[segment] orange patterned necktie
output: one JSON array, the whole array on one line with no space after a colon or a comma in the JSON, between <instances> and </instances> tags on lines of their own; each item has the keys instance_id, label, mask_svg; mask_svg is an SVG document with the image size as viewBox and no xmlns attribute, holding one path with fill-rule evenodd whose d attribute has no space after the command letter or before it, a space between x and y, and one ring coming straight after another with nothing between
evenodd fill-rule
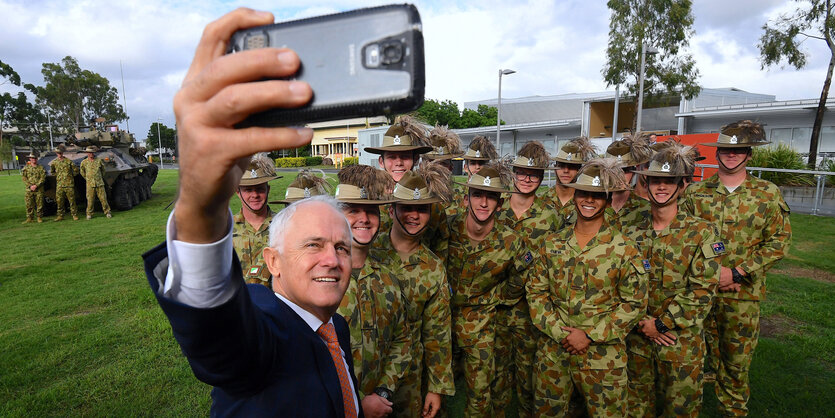
<instances>
[{"instance_id":1,"label":"orange patterned necktie","mask_svg":"<svg viewBox=\"0 0 835 418\"><path fill-rule=\"evenodd\" d=\"M333 323L323 323L317 331L317 334L326 341L339 378L342 394L344 409L346 418L357 418L357 413L353 398L353 393L351 387L349 375L342 356L341 351Z\"/></svg>"}]
</instances>

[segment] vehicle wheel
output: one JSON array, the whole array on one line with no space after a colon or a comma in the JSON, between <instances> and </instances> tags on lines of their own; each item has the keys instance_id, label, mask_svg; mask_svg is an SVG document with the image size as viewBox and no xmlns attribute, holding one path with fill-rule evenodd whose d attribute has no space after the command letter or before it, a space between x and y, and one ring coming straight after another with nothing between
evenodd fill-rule
<instances>
[{"instance_id":1,"label":"vehicle wheel","mask_svg":"<svg viewBox=\"0 0 835 418\"><path fill-rule=\"evenodd\" d=\"M114 182L112 190L113 192L113 205L117 210L124 211L132 209L132 198L129 190L129 186L125 180L121 177Z\"/></svg>"},{"instance_id":2,"label":"vehicle wheel","mask_svg":"<svg viewBox=\"0 0 835 418\"><path fill-rule=\"evenodd\" d=\"M141 199L138 190L138 182L136 178L130 178L128 182L129 191L132 199L132 206L136 206L141 203Z\"/></svg>"},{"instance_id":3,"label":"vehicle wheel","mask_svg":"<svg viewBox=\"0 0 835 418\"><path fill-rule=\"evenodd\" d=\"M148 199L146 183L147 182L147 178L144 174L137 177L136 182L137 189L140 199L140 201L144 201Z\"/></svg>"}]
</instances>

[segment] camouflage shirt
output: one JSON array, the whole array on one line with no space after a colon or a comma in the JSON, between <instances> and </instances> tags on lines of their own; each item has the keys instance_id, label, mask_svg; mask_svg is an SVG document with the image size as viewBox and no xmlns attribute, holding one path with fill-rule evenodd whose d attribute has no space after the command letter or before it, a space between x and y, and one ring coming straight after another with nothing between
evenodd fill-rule
<instances>
[{"instance_id":1,"label":"camouflage shirt","mask_svg":"<svg viewBox=\"0 0 835 418\"><path fill-rule=\"evenodd\" d=\"M651 205L650 201L642 198L634 193L630 193L628 198L624 205L617 213L611 206L608 208L610 217L612 224L617 226L622 231L627 227L638 223L650 217Z\"/></svg>"},{"instance_id":2,"label":"camouflage shirt","mask_svg":"<svg viewBox=\"0 0 835 418\"><path fill-rule=\"evenodd\" d=\"M526 242L518 237L514 231L497 221L488 235L481 242L472 242L466 230L467 211L455 215L449 219L450 232L449 255L446 261L446 269L452 292L452 307L472 306L494 307L500 304L509 305L515 304L524 294L524 272L533 261L533 254L527 247Z\"/></svg>"},{"instance_id":3,"label":"camouflage shirt","mask_svg":"<svg viewBox=\"0 0 835 418\"><path fill-rule=\"evenodd\" d=\"M418 370L422 370L428 385L428 391L451 396L455 394L455 389L452 371L451 319L450 300L450 290L445 270L440 259L422 243L417 251L409 256L407 260L403 260L391 244L390 236L386 235L372 251L377 252L398 279L406 304L407 318L411 336L413 362L419 364Z\"/></svg>"},{"instance_id":4,"label":"camouflage shirt","mask_svg":"<svg viewBox=\"0 0 835 418\"><path fill-rule=\"evenodd\" d=\"M506 225L513 230L520 236L525 238L530 243L532 248L536 247L538 243L548 235L557 231L557 227L560 225L559 216L556 210L549 206L544 199L536 196L530 208L525 212L521 218L518 218L511 207L510 198L506 198L496 214L496 222Z\"/></svg>"},{"instance_id":5,"label":"camouflage shirt","mask_svg":"<svg viewBox=\"0 0 835 418\"><path fill-rule=\"evenodd\" d=\"M66 158L58 159L60 158L55 158L49 163L51 172L56 178L56 187L74 187L74 176L79 174L79 168L70 159Z\"/></svg>"},{"instance_id":6,"label":"camouflage shirt","mask_svg":"<svg viewBox=\"0 0 835 418\"><path fill-rule=\"evenodd\" d=\"M574 199L572 196L564 205L561 201L557 193L557 187L556 185L549 188L545 188L540 197L544 200L544 205L551 208L557 212L560 221L560 225L564 224L566 219L570 218L574 213Z\"/></svg>"},{"instance_id":7,"label":"camouflage shirt","mask_svg":"<svg viewBox=\"0 0 835 418\"><path fill-rule=\"evenodd\" d=\"M584 248L580 248L576 239L573 227L569 226L546 238L538 249L539 253L534 268L529 271L527 296L534 325L556 342L561 342L569 333L560 327L571 327L583 330L592 341L587 353L579 360L583 369L606 369L626 367L625 336L645 314L647 305L647 275L634 242L604 220L603 226Z\"/></svg>"},{"instance_id":8,"label":"camouflage shirt","mask_svg":"<svg viewBox=\"0 0 835 418\"><path fill-rule=\"evenodd\" d=\"M272 289L270 280L271 276L263 258L263 249L269 245L269 227L274 214L268 206L268 212L266 218L260 227L256 231L246 220L243 215L242 210L233 217L233 245L239 257L242 269L242 273L247 283L251 283L262 284Z\"/></svg>"},{"instance_id":9,"label":"camouflage shirt","mask_svg":"<svg viewBox=\"0 0 835 418\"><path fill-rule=\"evenodd\" d=\"M467 193L468 189L467 187L457 183L453 183L452 188L452 197L450 202L445 205L445 211L447 216L450 217L458 213L462 213L466 212L465 198L467 197Z\"/></svg>"},{"instance_id":10,"label":"camouflage shirt","mask_svg":"<svg viewBox=\"0 0 835 418\"><path fill-rule=\"evenodd\" d=\"M30 186L35 186L39 188L44 184L46 178L46 174L44 168L38 164L32 165L26 164L21 170L22 177L21 175L22 180L25 185L25 190L30 191Z\"/></svg>"},{"instance_id":11,"label":"camouflage shirt","mask_svg":"<svg viewBox=\"0 0 835 418\"><path fill-rule=\"evenodd\" d=\"M718 286L719 274L718 256L724 252L724 244L718 239L714 226L703 220L679 211L671 224L661 231L653 230L651 216L625 228L623 232L637 243L642 259L647 259L649 280L648 291L649 298L647 314L662 321L678 339L678 343L670 347L660 346L656 347L667 361L682 361L690 355L690 344L702 345L702 325L711 307L712 299ZM636 344L630 344L630 350L641 349L644 356L648 355L649 343L636 334L640 341Z\"/></svg>"},{"instance_id":12,"label":"camouflage shirt","mask_svg":"<svg viewBox=\"0 0 835 418\"><path fill-rule=\"evenodd\" d=\"M85 158L80 165L80 170L81 174L86 181L88 187L103 187L104 185L103 177L105 172L104 164L103 160L97 158L92 160Z\"/></svg>"},{"instance_id":13,"label":"camouflage shirt","mask_svg":"<svg viewBox=\"0 0 835 418\"><path fill-rule=\"evenodd\" d=\"M689 186L686 191L683 207L687 212L711 223L719 230L719 235L725 246L725 253L719 257L721 265L728 268L739 267L747 274L738 293L723 292L721 297L745 300L764 300L766 291L765 280L765 271L785 255L791 241L791 230L789 218L789 208L783 199L779 189L772 183L757 178L749 174L744 182L731 192L721 183L717 175Z\"/></svg>"},{"instance_id":14,"label":"camouflage shirt","mask_svg":"<svg viewBox=\"0 0 835 418\"><path fill-rule=\"evenodd\" d=\"M449 230L445 208L441 203L431 203L430 218L426 230L421 237L421 242L425 245L437 256L441 259L442 265L446 258L448 251ZM381 210L380 217L380 225L379 229L378 240L382 237L387 237L391 230L394 221L389 215L387 210Z\"/></svg>"},{"instance_id":15,"label":"camouflage shirt","mask_svg":"<svg viewBox=\"0 0 835 418\"><path fill-rule=\"evenodd\" d=\"M406 308L398 279L381 262L377 255L369 253L362 269L353 269L350 283L337 311L348 322L350 334L352 353L359 386L360 400L366 395L372 394L377 387L384 387L396 393L398 380L406 371L412 359L408 324L406 320Z\"/></svg>"}]
</instances>

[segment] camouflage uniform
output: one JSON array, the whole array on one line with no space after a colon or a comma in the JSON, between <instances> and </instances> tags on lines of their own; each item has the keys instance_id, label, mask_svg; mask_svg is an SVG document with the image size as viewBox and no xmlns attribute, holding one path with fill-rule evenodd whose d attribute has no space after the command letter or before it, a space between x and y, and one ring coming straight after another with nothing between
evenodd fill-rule
<instances>
[{"instance_id":1,"label":"camouflage uniform","mask_svg":"<svg viewBox=\"0 0 835 418\"><path fill-rule=\"evenodd\" d=\"M496 357L496 378L493 389L494 403L498 410L504 410L509 406L512 396L512 390L516 391L519 402L519 416L532 416L533 392L533 365L539 333L534 326L531 320L529 307L526 298L523 298L513 306L500 306L497 311L498 321L495 347ZM536 248L546 236L554 232L559 224L557 212L545 204L544 200L537 197L522 218L517 218L510 205L510 198L505 199L502 206L496 213L496 222L508 226L519 236L527 240L532 248Z\"/></svg>"},{"instance_id":2,"label":"camouflage uniform","mask_svg":"<svg viewBox=\"0 0 835 418\"><path fill-rule=\"evenodd\" d=\"M537 352L534 370L535 412L538 416L559 416L565 414L575 388L582 393L589 416L626 416L627 377L625 337L647 309L647 276L634 242L605 222L594 238L582 249L578 246L573 227L567 227L545 239L539 249L539 256L528 278L527 296L535 326L543 332ZM560 343L570 334L560 328L568 326L584 330L592 342L585 355L571 355Z\"/></svg>"},{"instance_id":3,"label":"camouflage uniform","mask_svg":"<svg viewBox=\"0 0 835 418\"><path fill-rule=\"evenodd\" d=\"M563 205L557 194L557 186L555 186L545 189L545 192L541 196L545 201L547 206L556 211L560 218L559 224L563 224L565 219L569 219L574 212L574 197L571 198Z\"/></svg>"},{"instance_id":4,"label":"camouflage uniform","mask_svg":"<svg viewBox=\"0 0 835 418\"><path fill-rule=\"evenodd\" d=\"M263 258L263 249L269 245L269 227L274 214L268 206L266 219L256 231L246 220L243 215L243 209L233 217L233 245L241 264L243 277L247 283L262 284L272 289L271 280L271 275Z\"/></svg>"},{"instance_id":5,"label":"camouflage uniform","mask_svg":"<svg viewBox=\"0 0 835 418\"><path fill-rule=\"evenodd\" d=\"M406 320L406 309L398 280L374 253L369 253L362 268L352 270L350 283L337 312L345 318L349 325L352 352L359 388L360 400L367 395L373 394L376 387L383 387L397 393L399 381L406 371L412 359L408 324Z\"/></svg>"},{"instance_id":6,"label":"camouflage uniform","mask_svg":"<svg viewBox=\"0 0 835 418\"><path fill-rule=\"evenodd\" d=\"M107 197L103 178L105 171L103 160L96 158L92 160L85 158L80 165L80 171L86 182L86 192L87 206L86 213L88 217L93 215L96 196L98 197L104 213L109 215L111 212Z\"/></svg>"},{"instance_id":7,"label":"camouflage uniform","mask_svg":"<svg viewBox=\"0 0 835 418\"><path fill-rule=\"evenodd\" d=\"M22 180L25 185L25 201L27 220L31 221L36 214L39 221L43 214L44 192L44 183L46 178L46 174L44 168L38 164L32 165L27 164L21 169ZM30 186L36 186L36 190L30 190Z\"/></svg>"},{"instance_id":8,"label":"camouflage uniform","mask_svg":"<svg viewBox=\"0 0 835 418\"><path fill-rule=\"evenodd\" d=\"M405 302L406 320L410 336L412 360L406 373L401 379L394 397L394 416L421 417L423 408L423 401L428 391L451 397L456 393L452 370L451 319L450 304L450 290L445 270L439 258L435 255L423 244L407 260L403 260L391 244L391 240L388 235L383 235L374 245L372 249L398 279Z\"/></svg>"},{"instance_id":9,"label":"camouflage uniform","mask_svg":"<svg viewBox=\"0 0 835 418\"><path fill-rule=\"evenodd\" d=\"M70 208L70 212L73 217L77 217L77 203L75 199L74 177L79 173L79 168L69 158L55 158L49 163L51 172L56 178L56 187L55 198L57 205L57 218L62 218L65 212L65 199L69 202Z\"/></svg>"},{"instance_id":10,"label":"camouflage uniform","mask_svg":"<svg viewBox=\"0 0 835 418\"><path fill-rule=\"evenodd\" d=\"M447 218L447 213L442 203L431 203L430 218L425 231L421 236L421 243L427 246L441 261L442 266L448 254L448 244L450 233ZM391 230L393 221L387 211L381 211L379 233L380 236L388 236Z\"/></svg>"},{"instance_id":11,"label":"camouflage uniform","mask_svg":"<svg viewBox=\"0 0 835 418\"><path fill-rule=\"evenodd\" d=\"M651 206L650 201L642 198L631 191L629 196L623 207L617 212L611 207L607 208L608 214L610 215L611 223L623 231L628 227L642 222L650 217Z\"/></svg>"},{"instance_id":12,"label":"camouflage uniform","mask_svg":"<svg viewBox=\"0 0 835 418\"><path fill-rule=\"evenodd\" d=\"M631 417L657 416L656 411L660 407L662 416L699 416L702 399L702 372L705 349L703 331L703 323L709 311L718 283L719 266L717 257L724 251L724 245L718 238L713 225L680 211L668 226L660 231L654 231L651 216L633 225L624 226L624 233L637 243L643 258L649 261L649 299L647 316L659 319L670 329L669 333L676 337L675 345L669 347L656 344L634 329L627 337L629 388L629 409Z\"/></svg>"},{"instance_id":13,"label":"camouflage uniform","mask_svg":"<svg viewBox=\"0 0 835 418\"><path fill-rule=\"evenodd\" d=\"M450 202L446 204L445 211L447 216L450 217L458 213L466 213L465 199L468 193L468 189L464 186L457 183L454 183L452 187L453 191L452 198Z\"/></svg>"},{"instance_id":14,"label":"camouflage uniform","mask_svg":"<svg viewBox=\"0 0 835 418\"><path fill-rule=\"evenodd\" d=\"M499 305L513 306L524 294L524 272L533 260L533 256L523 241L509 227L497 222L485 239L479 242L472 242L466 230L467 211L449 218L450 231L449 254L445 264L452 291L453 335L456 347L461 353L461 358L467 389L465 416L483 417L492 415L494 411L491 389L495 375L495 360L494 345L498 321L497 310Z\"/></svg>"},{"instance_id":15,"label":"camouflage uniform","mask_svg":"<svg viewBox=\"0 0 835 418\"><path fill-rule=\"evenodd\" d=\"M717 174L703 181L690 185L686 190L683 206L689 213L706 220L719 229L719 235L726 248L725 254L719 258L721 265L728 268L740 267L746 274L740 292L719 292L705 326L708 350L708 364L717 374L716 393L725 414L734 415L747 415L747 403L750 393L748 378L749 367L759 334L760 301L765 299L765 271L784 256L790 244L791 234L789 219L789 208L775 184L750 176L732 192L722 185Z\"/></svg>"}]
</instances>

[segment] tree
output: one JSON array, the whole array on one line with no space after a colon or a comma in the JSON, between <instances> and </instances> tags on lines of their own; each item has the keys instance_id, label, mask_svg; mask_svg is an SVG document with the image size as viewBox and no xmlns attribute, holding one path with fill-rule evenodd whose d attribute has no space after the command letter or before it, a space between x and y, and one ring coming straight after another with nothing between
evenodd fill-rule
<instances>
[{"instance_id":1,"label":"tree","mask_svg":"<svg viewBox=\"0 0 835 418\"><path fill-rule=\"evenodd\" d=\"M110 85L109 81L97 73L81 69L77 61L72 56L67 56L59 63L43 63L42 70L45 85L37 88L37 104L52 110L55 115L55 123L65 127L69 131L77 131L78 127L98 117L102 117L108 122L117 122L126 120L127 116L118 101L118 91Z\"/></svg>"},{"instance_id":2,"label":"tree","mask_svg":"<svg viewBox=\"0 0 835 418\"><path fill-rule=\"evenodd\" d=\"M9 93L4 93L0 98L0 147L3 147L3 130L7 125L7 117L11 109L7 107L12 102L13 98ZM10 83L19 87L21 83L19 75L11 66L5 63L0 60L0 86Z\"/></svg>"},{"instance_id":3,"label":"tree","mask_svg":"<svg viewBox=\"0 0 835 418\"><path fill-rule=\"evenodd\" d=\"M162 147L173 151L176 147L176 143L175 139L176 135L176 130L158 122L151 123L151 125L148 132L146 142L146 146L148 150L156 150L159 146L159 139L161 136L162 143Z\"/></svg>"},{"instance_id":4,"label":"tree","mask_svg":"<svg viewBox=\"0 0 835 418\"><path fill-rule=\"evenodd\" d=\"M653 47L659 51L656 55L647 54L644 81L644 92L645 100L651 103L654 99L672 94L690 99L699 93L700 88L696 81L699 75L692 55L688 52L689 38L693 34L692 25L694 20L691 9L692 0L609 0L607 5L611 12L607 60L601 72L608 86L625 85L629 95L638 96L642 46Z\"/></svg>"},{"instance_id":5,"label":"tree","mask_svg":"<svg viewBox=\"0 0 835 418\"><path fill-rule=\"evenodd\" d=\"M762 69L778 64L784 60L797 69L803 68L807 63L808 54L799 48L805 40L812 39L825 42L830 53L828 66L817 108L810 141L809 155L807 165L810 169L814 169L816 165L818 145L828 95L835 66L835 45L833 41L833 31L835 31L835 18L833 18L833 7L830 0L795 0L800 4L794 14L782 15L773 21L763 25L763 34L758 45Z\"/></svg>"},{"instance_id":6,"label":"tree","mask_svg":"<svg viewBox=\"0 0 835 418\"><path fill-rule=\"evenodd\" d=\"M478 105L477 110L467 109L460 112L457 103L450 100L438 101L431 99L426 99L423 104L414 114L415 117L424 122L431 125L445 125L452 129L461 129L485 126L495 126L497 117L497 108L485 105Z\"/></svg>"}]
</instances>

